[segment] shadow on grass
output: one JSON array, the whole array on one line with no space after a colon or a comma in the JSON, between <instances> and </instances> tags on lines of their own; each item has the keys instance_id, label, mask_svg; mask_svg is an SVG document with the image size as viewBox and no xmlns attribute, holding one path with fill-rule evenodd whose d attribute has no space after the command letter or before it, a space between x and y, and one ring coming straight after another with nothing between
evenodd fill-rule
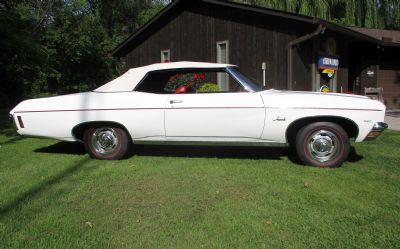
<instances>
[{"instance_id":1,"label":"shadow on grass","mask_svg":"<svg viewBox=\"0 0 400 249\"><path fill-rule=\"evenodd\" d=\"M50 187L62 181L63 179L76 172L90 159L88 158L84 158L75 164L67 168L56 175L43 182L27 191L21 194L17 197L11 202L0 207L0 220L4 219L10 211L18 209L21 206L28 202L32 199L39 194L43 192Z\"/></svg>"},{"instance_id":2,"label":"shadow on grass","mask_svg":"<svg viewBox=\"0 0 400 249\"><path fill-rule=\"evenodd\" d=\"M204 146L170 146L148 145L134 145L128 157L133 155L144 156L175 157L214 158L249 159L281 160L282 157L287 157L293 163L301 165L304 165L297 156L295 150L289 147L238 147ZM362 155L358 155L355 148L351 146L347 161L354 163L363 159Z\"/></svg>"},{"instance_id":3,"label":"shadow on grass","mask_svg":"<svg viewBox=\"0 0 400 249\"><path fill-rule=\"evenodd\" d=\"M8 127L3 127L1 131L0 132L1 135L4 135L8 137L13 136L19 136L19 134L17 133L15 128L10 126Z\"/></svg>"},{"instance_id":4,"label":"shadow on grass","mask_svg":"<svg viewBox=\"0 0 400 249\"><path fill-rule=\"evenodd\" d=\"M13 137L3 142L0 142L0 145L5 145L12 144L16 142L24 139L24 137L18 136L14 137Z\"/></svg>"},{"instance_id":5,"label":"shadow on grass","mask_svg":"<svg viewBox=\"0 0 400 249\"><path fill-rule=\"evenodd\" d=\"M292 153L289 152L289 148L283 147L236 147L214 146L182 146L160 145L133 145L125 158L128 158L134 155L143 156L174 157L183 157L196 158L200 157L205 158L209 157L212 158L226 158L249 159L263 159L280 160L282 156L287 156ZM80 155L86 154L86 152L83 144L79 142L60 142L46 147L35 149L34 152L43 153L65 154Z\"/></svg>"},{"instance_id":6,"label":"shadow on grass","mask_svg":"<svg viewBox=\"0 0 400 249\"><path fill-rule=\"evenodd\" d=\"M128 156L136 155L141 156L171 157L205 158L214 158L251 159L258 159L281 160L281 157L287 156L292 159L293 154L288 147L237 147L215 146L182 146L160 145L134 145L131 150Z\"/></svg>"},{"instance_id":7,"label":"shadow on grass","mask_svg":"<svg viewBox=\"0 0 400 249\"><path fill-rule=\"evenodd\" d=\"M255 159L278 160L282 160L282 157L287 157L292 163L299 164L303 164L298 158L294 150L288 147L237 147L215 146L183 146L161 145L133 145L125 158L126 159L135 155L140 156L167 157L196 158L209 158L232 159ZM86 152L83 144L79 142L60 142L52 145L34 150L34 152L43 153L83 155L87 153ZM362 155L358 155L353 145L350 149L349 156L347 161L352 163L357 162L363 159Z\"/></svg>"},{"instance_id":8,"label":"shadow on grass","mask_svg":"<svg viewBox=\"0 0 400 249\"><path fill-rule=\"evenodd\" d=\"M44 153L59 154L83 155L87 153L86 152L83 144L79 142L60 142L46 147L35 149L34 152Z\"/></svg>"},{"instance_id":9,"label":"shadow on grass","mask_svg":"<svg viewBox=\"0 0 400 249\"><path fill-rule=\"evenodd\" d=\"M349 154L347 161L353 163L361 161L364 157L360 155L357 154L356 149L352 146L351 146Z\"/></svg>"},{"instance_id":10,"label":"shadow on grass","mask_svg":"<svg viewBox=\"0 0 400 249\"><path fill-rule=\"evenodd\" d=\"M24 137L20 136L16 131L15 127L11 125L11 122L6 122L3 120L1 120L0 125L0 135L2 135L8 138L10 138L9 139L3 142L0 142L0 145L5 145L14 143L20 140L24 139Z\"/></svg>"}]
</instances>

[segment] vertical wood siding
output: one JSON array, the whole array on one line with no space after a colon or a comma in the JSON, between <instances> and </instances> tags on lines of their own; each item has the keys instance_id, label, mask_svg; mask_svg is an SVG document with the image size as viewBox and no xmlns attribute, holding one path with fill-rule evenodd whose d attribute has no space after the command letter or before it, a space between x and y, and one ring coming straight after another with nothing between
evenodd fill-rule
<instances>
[{"instance_id":1,"label":"vertical wood siding","mask_svg":"<svg viewBox=\"0 0 400 249\"><path fill-rule=\"evenodd\" d=\"M262 82L262 72L261 65L263 61L267 63L266 77L267 87L278 89L286 89L286 60L287 52L286 45L297 36L298 29L306 33L311 32L314 27L304 27L291 20L246 12L242 10L226 8L204 4L199 4L179 13L133 49L126 57L128 67L134 67L161 62L160 50L171 49L171 61L193 61L216 62L216 42L229 40L229 63L238 65L244 73ZM311 72L310 65L312 58L312 53L295 51L294 58L294 79L299 87L294 90L311 90ZM312 51L311 42L304 45L308 51Z\"/></svg>"},{"instance_id":2,"label":"vertical wood siding","mask_svg":"<svg viewBox=\"0 0 400 249\"><path fill-rule=\"evenodd\" d=\"M383 92L384 102L388 109L400 109L400 56L400 49L387 47L381 53L380 63L379 67L378 76L378 87L383 87Z\"/></svg>"}]
</instances>

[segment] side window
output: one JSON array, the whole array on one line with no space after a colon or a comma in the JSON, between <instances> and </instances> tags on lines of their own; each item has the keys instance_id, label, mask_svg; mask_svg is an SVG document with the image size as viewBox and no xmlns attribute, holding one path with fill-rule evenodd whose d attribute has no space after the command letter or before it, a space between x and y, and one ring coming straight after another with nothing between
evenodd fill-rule
<instances>
[{"instance_id":1,"label":"side window","mask_svg":"<svg viewBox=\"0 0 400 249\"><path fill-rule=\"evenodd\" d=\"M243 87L234 80L230 78L229 74L224 71L197 71L195 72L177 73L171 77L168 81L166 85L165 90L169 92L182 93L199 93L232 92L239 92L244 91ZM226 78L228 83L223 87L218 83L218 79L221 77Z\"/></svg>"},{"instance_id":2,"label":"side window","mask_svg":"<svg viewBox=\"0 0 400 249\"><path fill-rule=\"evenodd\" d=\"M163 94L192 94L196 93L237 92L245 91L241 85L232 78L223 70L203 70L193 70L179 71L175 70L171 71L157 71L149 73L146 77L135 90L143 92ZM224 89L218 84L218 79L222 75L227 78L227 82L229 82Z\"/></svg>"},{"instance_id":3,"label":"side window","mask_svg":"<svg viewBox=\"0 0 400 249\"><path fill-rule=\"evenodd\" d=\"M150 72L139 84L136 88L135 91L151 93L163 94L167 93L169 93L164 90L166 84L171 76L171 73L166 71L165 72L161 71L153 71L155 72Z\"/></svg>"}]
</instances>

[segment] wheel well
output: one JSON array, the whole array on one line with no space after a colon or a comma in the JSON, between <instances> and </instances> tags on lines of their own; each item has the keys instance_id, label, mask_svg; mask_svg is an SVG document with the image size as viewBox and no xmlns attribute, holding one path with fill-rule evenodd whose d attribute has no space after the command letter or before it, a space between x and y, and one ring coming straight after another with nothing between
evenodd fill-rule
<instances>
[{"instance_id":1,"label":"wheel well","mask_svg":"<svg viewBox=\"0 0 400 249\"><path fill-rule=\"evenodd\" d=\"M115 127L123 129L130 135L126 127L116 122L106 121L92 121L94 122L90 122L82 123L76 126L72 129L72 134L75 139L81 141L83 140L84 132L88 127L92 127L109 126Z\"/></svg>"},{"instance_id":2,"label":"wheel well","mask_svg":"<svg viewBox=\"0 0 400 249\"><path fill-rule=\"evenodd\" d=\"M292 123L291 123L286 132L286 141L291 145L292 145L295 139L297 132L303 127L311 123L318 122L331 122L341 126L346 132L350 139L351 138L356 138L358 134L359 130L357 124L353 122L353 121L346 118L340 117L324 116L320 116L318 117L312 117L304 118L297 120Z\"/></svg>"}]
</instances>

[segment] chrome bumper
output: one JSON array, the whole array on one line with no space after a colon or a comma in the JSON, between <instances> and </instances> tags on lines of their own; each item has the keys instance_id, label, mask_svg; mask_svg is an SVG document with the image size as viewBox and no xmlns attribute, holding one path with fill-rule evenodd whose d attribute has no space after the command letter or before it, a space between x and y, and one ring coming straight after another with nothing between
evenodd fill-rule
<instances>
[{"instance_id":1,"label":"chrome bumper","mask_svg":"<svg viewBox=\"0 0 400 249\"><path fill-rule=\"evenodd\" d=\"M388 128L388 124L387 124L383 122L379 122L375 123L372 129L367 136L365 140L372 140L376 138L381 135L381 134L384 130Z\"/></svg>"}]
</instances>

